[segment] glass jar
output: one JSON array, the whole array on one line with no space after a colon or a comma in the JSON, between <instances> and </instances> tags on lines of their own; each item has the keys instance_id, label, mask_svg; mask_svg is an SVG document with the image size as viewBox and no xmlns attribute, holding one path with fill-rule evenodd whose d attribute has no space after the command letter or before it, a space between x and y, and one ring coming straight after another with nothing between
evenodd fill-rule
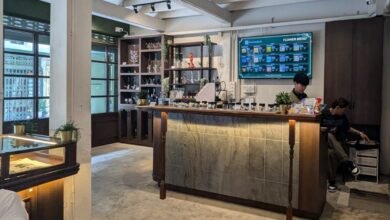
<instances>
[{"instance_id":1,"label":"glass jar","mask_svg":"<svg viewBox=\"0 0 390 220\"><path fill-rule=\"evenodd\" d=\"M207 109L215 109L215 107L216 103L214 102L208 102L207 107Z\"/></svg>"},{"instance_id":2,"label":"glass jar","mask_svg":"<svg viewBox=\"0 0 390 220\"><path fill-rule=\"evenodd\" d=\"M205 109L207 108L207 101L202 101L200 104L200 108Z\"/></svg>"},{"instance_id":3,"label":"glass jar","mask_svg":"<svg viewBox=\"0 0 390 220\"><path fill-rule=\"evenodd\" d=\"M256 111L256 103L254 102L252 102L250 108L251 111Z\"/></svg>"},{"instance_id":4,"label":"glass jar","mask_svg":"<svg viewBox=\"0 0 390 220\"><path fill-rule=\"evenodd\" d=\"M265 110L265 103L259 103L259 111L264 112Z\"/></svg>"},{"instance_id":5,"label":"glass jar","mask_svg":"<svg viewBox=\"0 0 390 220\"><path fill-rule=\"evenodd\" d=\"M227 101L224 101L222 107L222 109L226 110L229 109L229 106Z\"/></svg>"},{"instance_id":6,"label":"glass jar","mask_svg":"<svg viewBox=\"0 0 390 220\"><path fill-rule=\"evenodd\" d=\"M243 109L246 111L250 110L249 109L249 103L244 103L243 105Z\"/></svg>"},{"instance_id":7,"label":"glass jar","mask_svg":"<svg viewBox=\"0 0 390 220\"><path fill-rule=\"evenodd\" d=\"M233 110L235 105L235 103L231 102L229 103L228 104L228 108L231 110Z\"/></svg>"},{"instance_id":8,"label":"glass jar","mask_svg":"<svg viewBox=\"0 0 390 220\"><path fill-rule=\"evenodd\" d=\"M241 102L236 102L233 109L236 110L241 110Z\"/></svg>"},{"instance_id":9,"label":"glass jar","mask_svg":"<svg viewBox=\"0 0 390 220\"><path fill-rule=\"evenodd\" d=\"M272 104L268 104L268 110L269 112L273 112L274 110L274 105Z\"/></svg>"}]
</instances>

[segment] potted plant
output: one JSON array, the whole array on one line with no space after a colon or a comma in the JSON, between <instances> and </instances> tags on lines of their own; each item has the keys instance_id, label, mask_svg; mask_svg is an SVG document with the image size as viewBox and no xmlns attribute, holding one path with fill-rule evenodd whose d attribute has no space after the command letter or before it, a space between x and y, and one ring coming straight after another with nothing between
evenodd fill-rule
<instances>
[{"instance_id":1,"label":"potted plant","mask_svg":"<svg viewBox=\"0 0 390 220\"><path fill-rule=\"evenodd\" d=\"M13 131L15 135L25 135L27 133L32 133L36 131L37 130L36 123L35 123L30 120L25 120L27 121L16 121L12 124L13 126Z\"/></svg>"},{"instance_id":2,"label":"potted plant","mask_svg":"<svg viewBox=\"0 0 390 220\"><path fill-rule=\"evenodd\" d=\"M23 121L17 121L13 123L13 131L15 135L25 135L25 122Z\"/></svg>"},{"instance_id":3,"label":"potted plant","mask_svg":"<svg viewBox=\"0 0 390 220\"><path fill-rule=\"evenodd\" d=\"M139 103L138 104L142 106L142 105L146 105L148 104L148 100L147 99L148 93L145 91L141 91L138 96L139 100Z\"/></svg>"},{"instance_id":4,"label":"potted plant","mask_svg":"<svg viewBox=\"0 0 390 220\"><path fill-rule=\"evenodd\" d=\"M281 92L276 95L276 101L275 99L276 104L278 104L280 108L280 112L283 114L287 114L288 112L288 110L291 104L291 100L289 94L286 92Z\"/></svg>"},{"instance_id":5,"label":"potted plant","mask_svg":"<svg viewBox=\"0 0 390 220\"><path fill-rule=\"evenodd\" d=\"M175 55L176 66L177 68L181 68L182 67L183 55L184 54L181 54L179 50L178 50Z\"/></svg>"},{"instance_id":6,"label":"potted plant","mask_svg":"<svg viewBox=\"0 0 390 220\"><path fill-rule=\"evenodd\" d=\"M80 135L79 128L76 127L73 121L70 121L68 122L56 129L54 136L59 136L62 142L69 142L73 140L77 141L80 137Z\"/></svg>"}]
</instances>

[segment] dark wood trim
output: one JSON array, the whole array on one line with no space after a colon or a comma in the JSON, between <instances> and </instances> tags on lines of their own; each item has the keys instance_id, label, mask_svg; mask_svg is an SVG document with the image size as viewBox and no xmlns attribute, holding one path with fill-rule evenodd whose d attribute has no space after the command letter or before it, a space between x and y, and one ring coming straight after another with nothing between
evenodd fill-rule
<instances>
[{"instance_id":1,"label":"dark wood trim","mask_svg":"<svg viewBox=\"0 0 390 220\"><path fill-rule=\"evenodd\" d=\"M166 189L165 176L166 171L165 164L166 158L165 154L166 154L165 149L166 139L167 125L168 113L166 112L161 112L161 134L160 139L161 137L160 148L160 167L159 165L161 177L160 184L160 199L165 199L166 197Z\"/></svg>"},{"instance_id":2,"label":"dark wood trim","mask_svg":"<svg viewBox=\"0 0 390 220\"><path fill-rule=\"evenodd\" d=\"M252 200L245 199L229 196L219 194L210 192L193 189L174 185L170 184L166 184L166 188L169 190L199 196L214 199L226 202L237 204L239 204L251 207L269 210L275 212L281 213L285 213L286 209L286 207L269 204ZM295 209L293 209L294 215L300 217L314 219L319 219L320 216L318 214L307 212L301 210Z\"/></svg>"},{"instance_id":3,"label":"dark wood trim","mask_svg":"<svg viewBox=\"0 0 390 220\"><path fill-rule=\"evenodd\" d=\"M109 113L93 114L91 116L91 139L92 147L100 146L102 145L114 143L119 141L119 136L120 128L118 128L118 121L120 117L119 118L118 112L113 112Z\"/></svg>"},{"instance_id":4,"label":"dark wood trim","mask_svg":"<svg viewBox=\"0 0 390 220\"><path fill-rule=\"evenodd\" d=\"M319 122L320 118L320 115L315 115L293 114L280 114L268 112L243 111L235 110L210 109L205 109L185 108L181 108L166 106L137 106L138 109L143 110L152 110L164 112L168 112L183 113L192 114L215 115L221 116L242 117L254 117L273 118L285 120L294 120L308 122Z\"/></svg>"},{"instance_id":5,"label":"dark wood trim","mask_svg":"<svg viewBox=\"0 0 390 220\"><path fill-rule=\"evenodd\" d=\"M55 180L74 175L79 171L79 164L77 164L77 165L69 167L65 167L61 169L57 169L52 171L30 176L17 177L6 180L2 180L0 183L0 188L16 191L18 191L41 184Z\"/></svg>"}]
</instances>

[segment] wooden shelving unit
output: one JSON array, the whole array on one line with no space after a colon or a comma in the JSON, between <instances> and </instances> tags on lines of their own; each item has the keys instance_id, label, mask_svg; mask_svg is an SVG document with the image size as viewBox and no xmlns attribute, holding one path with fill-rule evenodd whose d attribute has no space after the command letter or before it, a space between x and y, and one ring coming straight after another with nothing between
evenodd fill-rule
<instances>
[{"instance_id":1,"label":"wooden shelving unit","mask_svg":"<svg viewBox=\"0 0 390 220\"><path fill-rule=\"evenodd\" d=\"M141 91L145 91L149 94L155 93L159 97L161 92L161 83L163 78L169 76L168 71L165 71L167 63L162 59L163 55L162 47L169 36L161 35L150 35L148 36L123 38L119 40L119 80L118 84L119 94L118 100L119 106L119 135L121 142L152 146L152 124L150 112L136 109L136 102Z\"/></svg>"}]
</instances>

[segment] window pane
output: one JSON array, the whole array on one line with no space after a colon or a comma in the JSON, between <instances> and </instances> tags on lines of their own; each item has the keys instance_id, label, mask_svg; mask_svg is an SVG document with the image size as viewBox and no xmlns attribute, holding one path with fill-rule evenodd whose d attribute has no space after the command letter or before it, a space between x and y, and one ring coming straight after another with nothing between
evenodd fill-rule
<instances>
[{"instance_id":1,"label":"window pane","mask_svg":"<svg viewBox=\"0 0 390 220\"><path fill-rule=\"evenodd\" d=\"M107 81L103 80L92 80L91 85L91 96L107 96Z\"/></svg>"},{"instance_id":2,"label":"window pane","mask_svg":"<svg viewBox=\"0 0 390 220\"><path fill-rule=\"evenodd\" d=\"M50 58L46 57L39 57L38 60L38 71L39 75L44 76L50 76Z\"/></svg>"},{"instance_id":3,"label":"window pane","mask_svg":"<svg viewBox=\"0 0 390 220\"><path fill-rule=\"evenodd\" d=\"M16 52L33 53L33 40L34 38L32 33L25 32L16 30L4 29L4 50L8 52Z\"/></svg>"},{"instance_id":4,"label":"window pane","mask_svg":"<svg viewBox=\"0 0 390 220\"><path fill-rule=\"evenodd\" d=\"M96 45L92 45L91 59L94 61L104 61L105 63L106 59L106 50L105 46Z\"/></svg>"},{"instance_id":5,"label":"window pane","mask_svg":"<svg viewBox=\"0 0 390 220\"><path fill-rule=\"evenodd\" d=\"M32 119L33 117L33 106L34 101L31 99L24 99L22 100L4 100L4 121L25 120Z\"/></svg>"},{"instance_id":6,"label":"window pane","mask_svg":"<svg viewBox=\"0 0 390 220\"><path fill-rule=\"evenodd\" d=\"M18 55L14 54L4 53L4 74L21 75L33 75L34 73L34 58L33 56L23 55Z\"/></svg>"},{"instance_id":7,"label":"window pane","mask_svg":"<svg viewBox=\"0 0 390 220\"><path fill-rule=\"evenodd\" d=\"M102 98L98 97L100 98L91 98L91 111L92 115L94 113L105 113L106 111L106 100L108 100L104 97Z\"/></svg>"},{"instance_id":8,"label":"window pane","mask_svg":"<svg viewBox=\"0 0 390 220\"><path fill-rule=\"evenodd\" d=\"M38 102L38 118L48 118L49 116L50 110L49 99L39 99Z\"/></svg>"},{"instance_id":9,"label":"window pane","mask_svg":"<svg viewBox=\"0 0 390 220\"><path fill-rule=\"evenodd\" d=\"M109 112L116 112L117 110L117 97L110 97L109 100Z\"/></svg>"},{"instance_id":10,"label":"window pane","mask_svg":"<svg viewBox=\"0 0 390 220\"><path fill-rule=\"evenodd\" d=\"M39 78L38 81L38 97L49 97L50 93L50 79L48 78Z\"/></svg>"},{"instance_id":11,"label":"window pane","mask_svg":"<svg viewBox=\"0 0 390 220\"><path fill-rule=\"evenodd\" d=\"M118 74L117 73L117 65L115 64L109 64L109 75L110 79L116 79Z\"/></svg>"},{"instance_id":12,"label":"window pane","mask_svg":"<svg viewBox=\"0 0 390 220\"><path fill-rule=\"evenodd\" d=\"M92 70L91 77L94 78L106 78L106 65L107 64L103 63L92 62Z\"/></svg>"},{"instance_id":13,"label":"window pane","mask_svg":"<svg viewBox=\"0 0 390 220\"><path fill-rule=\"evenodd\" d=\"M33 97L34 95L34 79L29 77L10 77L6 76L5 78L4 76L4 95L6 98L13 97Z\"/></svg>"},{"instance_id":14,"label":"window pane","mask_svg":"<svg viewBox=\"0 0 390 220\"><path fill-rule=\"evenodd\" d=\"M117 61L117 48L110 47L109 46L108 51L109 62L114 63L118 62Z\"/></svg>"},{"instance_id":15,"label":"window pane","mask_svg":"<svg viewBox=\"0 0 390 220\"><path fill-rule=\"evenodd\" d=\"M50 37L47 35L39 35L38 38L38 49L39 55L50 55Z\"/></svg>"},{"instance_id":16,"label":"window pane","mask_svg":"<svg viewBox=\"0 0 390 220\"><path fill-rule=\"evenodd\" d=\"M117 84L116 80L110 80L109 83L110 83L109 86L109 95L112 96L116 95L117 91Z\"/></svg>"}]
</instances>

